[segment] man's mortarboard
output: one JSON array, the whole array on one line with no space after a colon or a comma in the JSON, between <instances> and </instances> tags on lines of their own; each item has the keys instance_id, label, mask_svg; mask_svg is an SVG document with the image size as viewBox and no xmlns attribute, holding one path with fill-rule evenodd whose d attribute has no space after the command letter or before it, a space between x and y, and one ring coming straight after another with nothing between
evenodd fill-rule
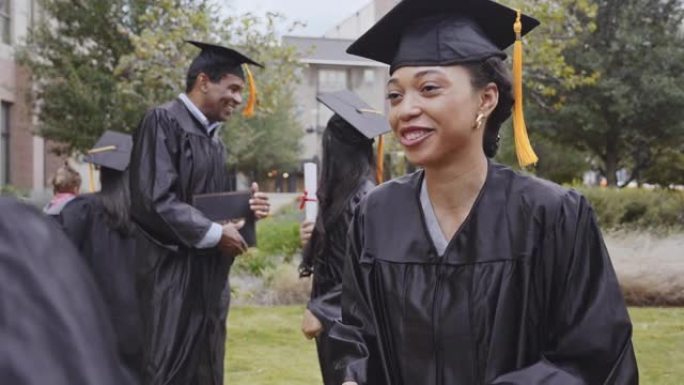
<instances>
[{"instance_id":1,"label":"man's mortarboard","mask_svg":"<svg viewBox=\"0 0 684 385\"><path fill-rule=\"evenodd\" d=\"M88 151L84 159L86 162L119 171L125 171L128 167L133 144L132 139L130 135L112 131L106 131L98 140L93 148Z\"/></svg>"},{"instance_id":2,"label":"man's mortarboard","mask_svg":"<svg viewBox=\"0 0 684 385\"><path fill-rule=\"evenodd\" d=\"M233 49L226 47L197 41L187 40L186 42L202 49L192 62L188 70L188 74L195 76L208 66L221 66L226 68L228 72L246 80L249 91L249 97L243 113L244 116L251 117L254 113L256 102L256 87L253 76L248 65L253 65L264 68L264 66L241 53Z\"/></svg>"},{"instance_id":3,"label":"man's mortarboard","mask_svg":"<svg viewBox=\"0 0 684 385\"><path fill-rule=\"evenodd\" d=\"M319 94L316 99L324 104L368 139L379 137L377 149L376 175L376 179L379 183L383 181L384 167L384 143L382 135L392 130L383 112L374 109L354 93L348 90Z\"/></svg>"},{"instance_id":4,"label":"man's mortarboard","mask_svg":"<svg viewBox=\"0 0 684 385\"><path fill-rule=\"evenodd\" d=\"M513 44L513 76L515 105L513 115L516 149L520 165L525 166L536 162L537 158L529 142L523 117L522 102L522 48L521 37L539 25L539 21L496 2L488 0L402 0L397 5L347 49L348 53L378 61L390 65L390 74L403 66L443 66L479 62L495 56L505 59L504 50Z\"/></svg>"}]
</instances>

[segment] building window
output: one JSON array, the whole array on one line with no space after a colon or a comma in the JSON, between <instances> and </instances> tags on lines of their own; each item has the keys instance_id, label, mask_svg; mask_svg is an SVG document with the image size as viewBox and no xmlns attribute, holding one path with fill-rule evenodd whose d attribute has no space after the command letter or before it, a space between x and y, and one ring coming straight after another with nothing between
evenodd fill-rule
<instances>
[{"instance_id":1,"label":"building window","mask_svg":"<svg viewBox=\"0 0 684 385\"><path fill-rule=\"evenodd\" d=\"M332 92L347 89L347 70L323 69L318 70L318 92ZM327 125L328 121L333 114L332 111L320 103L317 103L317 128L320 130Z\"/></svg>"},{"instance_id":2,"label":"building window","mask_svg":"<svg viewBox=\"0 0 684 385\"><path fill-rule=\"evenodd\" d=\"M342 90L347 88L347 74L346 70L321 69L318 73L318 92L332 92Z\"/></svg>"},{"instance_id":3,"label":"building window","mask_svg":"<svg viewBox=\"0 0 684 385\"><path fill-rule=\"evenodd\" d=\"M0 37L2 42L6 44L11 44L11 17L10 0L0 0Z\"/></svg>"},{"instance_id":4,"label":"building window","mask_svg":"<svg viewBox=\"0 0 684 385\"><path fill-rule=\"evenodd\" d=\"M10 112L11 104L2 101L0 111L0 186L5 185L10 183L10 155L9 151L10 147Z\"/></svg>"},{"instance_id":5,"label":"building window","mask_svg":"<svg viewBox=\"0 0 684 385\"><path fill-rule=\"evenodd\" d=\"M364 69L363 74L363 80L365 84L370 85L374 84L375 80L375 70L373 69Z\"/></svg>"}]
</instances>

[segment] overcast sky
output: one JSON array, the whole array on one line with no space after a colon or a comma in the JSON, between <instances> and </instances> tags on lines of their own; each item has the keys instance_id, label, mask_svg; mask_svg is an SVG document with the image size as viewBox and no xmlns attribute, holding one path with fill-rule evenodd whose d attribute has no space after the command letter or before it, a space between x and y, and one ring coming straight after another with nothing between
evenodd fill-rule
<instances>
[{"instance_id":1,"label":"overcast sky","mask_svg":"<svg viewBox=\"0 0 684 385\"><path fill-rule=\"evenodd\" d=\"M230 13L234 12L239 14L250 12L262 15L267 12L274 11L285 15L288 21L298 21L305 22L308 26L294 30L293 35L319 36L335 25L342 21L359 10L372 0L222 0L218 4L225 4L225 12Z\"/></svg>"}]
</instances>

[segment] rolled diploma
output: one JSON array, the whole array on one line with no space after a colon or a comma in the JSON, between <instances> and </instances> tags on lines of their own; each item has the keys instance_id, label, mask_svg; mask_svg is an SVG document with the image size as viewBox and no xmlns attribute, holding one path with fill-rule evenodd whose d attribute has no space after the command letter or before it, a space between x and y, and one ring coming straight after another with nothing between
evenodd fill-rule
<instances>
[{"instance_id":1,"label":"rolled diploma","mask_svg":"<svg viewBox=\"0 0 684 385\"><path fill-rule=\"evenodd\" d=\"M308 162L304 164L304 187L306 192L305 213L305 218L307 221L314 222L317 216L318 210L318 203L316 199L317 195L317 167L316 163Z\"/></svg>"}]
</instances>

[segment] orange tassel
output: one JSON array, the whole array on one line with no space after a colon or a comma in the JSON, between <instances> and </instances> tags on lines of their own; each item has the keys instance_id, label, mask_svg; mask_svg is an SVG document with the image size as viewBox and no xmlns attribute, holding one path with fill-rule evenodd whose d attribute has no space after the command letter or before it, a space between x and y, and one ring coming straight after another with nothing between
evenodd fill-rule
<instances>
[{"instance_id":1,"label":"orange tassel","mask_svg":"<svg viewBox=\"0 0 684 385\"><path fill-rule=\"evenodd\" d=\"M257 91L253 75L247 64L243 65L243 67L247 78L249 93L247 103L242 113L244 117L249 118L253 117L255 113L255 109L257 100Z\"/></svg>"},{"instance_id":2,"label":"orange tassel","mask_svg":"<svg viewBox=\"0 0 684 385\"><path fill-rule=\"evenodd\" d=\"M384 179L384 137L380 134L378 141L377 150L376 173L376 178L377 184L383 183Z\"/></svg>"},{"instance_id":3,"label":"orange tassel","mask_svg":"<svg viewBox=\"0 0 684 385\"><path fill-rule=\"evenodd\" d=\"M515 100L513 116L513 123L515 144L518 161L521 167L525 167L537 163L538 158L533 149L530 142L524 118L523 109L522 67L523 60L521 35L522 31L521 13L518 9L516 20L513 27L516 35L516 39L513 50L513 70L514 96Z\"/></svg>"}]
</instances>

